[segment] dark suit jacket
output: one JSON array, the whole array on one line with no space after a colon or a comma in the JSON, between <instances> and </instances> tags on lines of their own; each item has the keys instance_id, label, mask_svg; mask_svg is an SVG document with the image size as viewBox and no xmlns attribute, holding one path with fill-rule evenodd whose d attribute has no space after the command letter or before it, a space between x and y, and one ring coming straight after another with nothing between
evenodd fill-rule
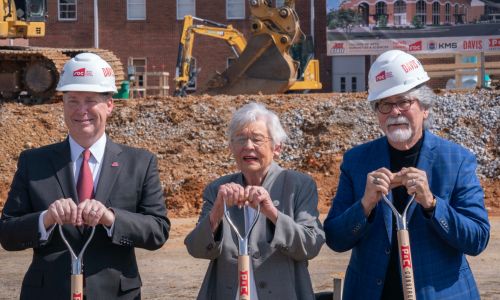
<instances>
[{"instance_id":1,"label":"dark suit jacket","mask_svg":"<svg viewBox=\"0 0 500 300\"><path fill-rule=\"evenodd\" d=\"M108 237L106 230L100 224L96 228L95 235L88 247L83 258L85 283L84 293L88 299L139 299L141 282L135 257L134 246L151 250L160 248L168 238L170 223L167 217L163 194L158 174L156 157L147 151L113 143L108 137L95 198L114 210L116 218L112 237ZM33 248L33 260L22 282L21 299L68 299L70 295L70 281L71 261L69 253L56 227L48 241L40 243L38 225L39 214L54 201L61 198L77 199L77 194L72 173L69 141L63 142L22 152L18 161L18 167L0 221L0 243L7 250L13 251ZM64 229L66 238L78 254L90 231L65 224Z\"/></svg>"}]
</instances>

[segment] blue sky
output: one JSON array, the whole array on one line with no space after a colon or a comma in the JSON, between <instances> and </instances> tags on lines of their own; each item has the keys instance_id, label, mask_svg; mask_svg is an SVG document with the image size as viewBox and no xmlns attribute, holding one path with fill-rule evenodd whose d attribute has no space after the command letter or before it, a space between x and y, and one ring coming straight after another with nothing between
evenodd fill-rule
<instances>
[{"instance_id":1,"label":"blue sky","mask_svg":"<svg viewBox=\"0 0 500 300\"><path fill-rule=\"evenodd\" d=\"M339 5L340 1L341 0L327 0L327 12L329 11L333 8L337 9Z\"/></svg>"}]
</instances>

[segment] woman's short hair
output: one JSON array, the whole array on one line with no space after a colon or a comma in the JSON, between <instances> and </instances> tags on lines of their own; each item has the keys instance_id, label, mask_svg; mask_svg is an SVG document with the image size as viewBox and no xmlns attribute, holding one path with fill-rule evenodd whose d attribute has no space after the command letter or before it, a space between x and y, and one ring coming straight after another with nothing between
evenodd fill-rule
<instances>
[{"instance_id":1,"label":"woman's short hair","mask_svg":"<svg viewBox=\"0 0 500 300\"><path fill-rule=\"evenodd\" d=\"M250 103L241 107L234 113L230 122L227 134L231 144L231 140L237 132L241 130L251 123L261 120L265 122L270 136L274 145L282 144L286 141L288 137L281 124L277 115L273 112L267 109L264 105L257 103Z\"/></svg>"},{"instance_id":2,"label":"woman's short hair","mask_svg":"<svg viewBox=\"0 0 500 300\"><path fill-rule=\"evenodd\" d=\"M431 127L433 122L432 108L434 104L436 97L437 97L433 90L426 85L420 85L401 95L409 98L418 100L420 104L423 108L429 112L428 117L424 121L424 129L427 129ZM377 104L382 100L374 101L370 102L371 107L375 111L377 111Z\"/></svg>"}]
</instances>

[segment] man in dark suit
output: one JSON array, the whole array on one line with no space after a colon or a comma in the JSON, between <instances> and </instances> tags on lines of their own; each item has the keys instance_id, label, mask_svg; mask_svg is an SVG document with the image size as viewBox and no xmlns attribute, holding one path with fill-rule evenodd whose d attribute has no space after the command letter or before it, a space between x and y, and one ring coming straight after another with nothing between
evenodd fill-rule
<instances>
[{"instance_id":1,"label":"man in dark suit","mask_svg":"<svg viewBox=\"0 0 500 300\"><path fill-rule=\"evenodd\" d=\"M147 151L113 143L105 134L106 119L110 116L113 106L112 94L116 91L114 73L108 64L97 55L83 52L70 60L65 66L57 89L63 92L64 118L70 135L62 142L22 152L19 158L18 165L0 221L0 243L6 250L13 251L33 248L33 260L23 280L20 299L68 299L70 295L70 254L56 228L57 224L63 225L63 233L78 254L90 233L89 227L96 226L95 234L84 255L84 293L87 299L140 299L141 282L134 251L135 247L153 250L160 248L168 238L170 223L168 219L155 156Z\"/></svg>"}]
</instances>

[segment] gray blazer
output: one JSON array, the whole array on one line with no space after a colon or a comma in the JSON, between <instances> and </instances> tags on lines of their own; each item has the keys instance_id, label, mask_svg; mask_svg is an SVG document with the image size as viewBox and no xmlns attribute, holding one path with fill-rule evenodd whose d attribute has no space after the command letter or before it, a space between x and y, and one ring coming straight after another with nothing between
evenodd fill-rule
<instances>
[{"instance_id":1,"label":"gray blazer","mask_svg":"<svg viewBox=\"0 0 500 300\"><path fill-rule=\"evenodd\" d=\"M168 238L170 223L167 217L163 193L158 174L156 157L147 151L116 144L108 139L95 198L114 210L115 218L113 235L109 238L103 226L97 226L94 237L90 243L83 257L86 299L140 299L141 281L134 251L135 247L152 250L160 248ZM47 242L40 242L38 230L38 219L42 211L47 209L50 204L60 198L78 199L72 173L69 141L63 142L22 152L19 158L17 170L0 221L0 243L7 250L12 251L33 248L33 259L22 283L20 299L43 299L64 300L70 298L70 281L71 261L69 253L56 228ZM90 231L65 225L63 229L68 240L78 254Z\"/></svg>"},{"instance_id":2,"label":"gray blazer","mask_svg":"<svg viewBox=\"0 0 500 300\"><path fill-rule=\"evenodd\" d=\"M249 253L254 274L255 283L259 300L272 299L315 299L308 269L308 260L314 258L319 252L325 240L324 232L318 218L318 200L316 184L311 177L295 171L285 170L273 162L263 184L278 210L277 224L273 223L261 214L251 234L249 242ZM237 273L238 240L225 218L215 234L212 234L208 216L216 198L219 186L229 182L234 182L243 185L243 177L240 172L219 178L208 185L203 194L203 207L197 226L184 240L188 251L193 257L211 260L197 299L235 300L238 286ZM233 220L240 228L244 228L243 210L233 207L229 209Z\"/></svg>"}]
</instances>

